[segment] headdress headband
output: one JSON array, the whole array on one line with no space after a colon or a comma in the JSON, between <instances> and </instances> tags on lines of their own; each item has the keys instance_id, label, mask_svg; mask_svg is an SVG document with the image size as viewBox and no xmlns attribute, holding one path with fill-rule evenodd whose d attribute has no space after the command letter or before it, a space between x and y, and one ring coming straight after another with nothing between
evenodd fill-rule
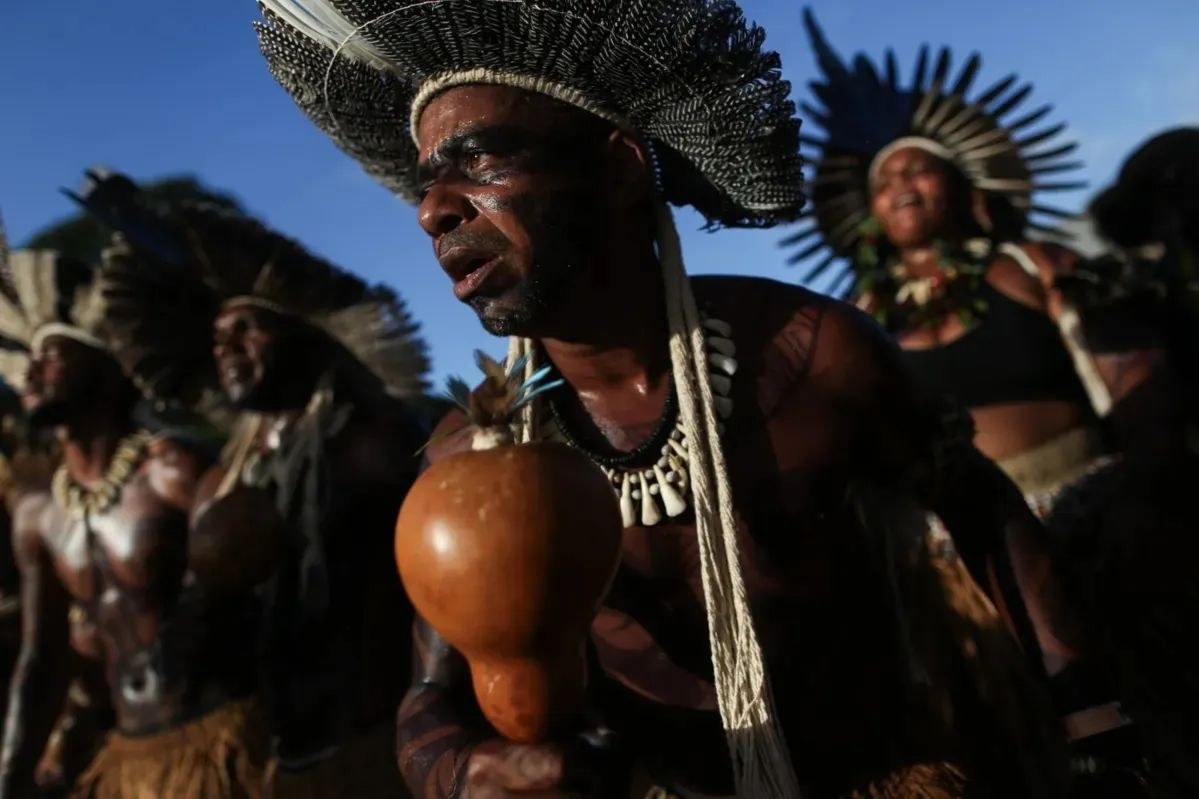
<instances>
[{"instance_id":1,"label":"headdress headband","mask_svg":"<svg viewBox=\"0 0 1199 799\"><path fill-rule=\"evenodd\" d=\"M934 140L919 136L905 136L892 142L881 149L871 161L868 170L868 186L874 183L881 168L890 156L902 150L909 149L919 149L953 164L953 152Z\"/></svg>"},{"instance_id":2,"label":"headdress headband","mask_svg":"<svg viewBox=\"0 0 1199 799\"><path fill-rule=\"evenodd\" d=\"M95 279L95 270L89 266L51 251L9 251L6 246L0 246L0 339L0 376L17 391L23 388L30 358L38 354L46 339L52 336L66 337L97 349L108 351L108 338L104 326L104 307Z\"/></svg>"}]
</instances>

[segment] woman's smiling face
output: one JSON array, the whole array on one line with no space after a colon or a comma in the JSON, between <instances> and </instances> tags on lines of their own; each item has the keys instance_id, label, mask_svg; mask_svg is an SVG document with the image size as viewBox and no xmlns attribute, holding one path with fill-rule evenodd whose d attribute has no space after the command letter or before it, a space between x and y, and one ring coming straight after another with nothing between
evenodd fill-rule
<instances>
[{"instance_id":1,"label":"woman's smiling face","mask_svg":"<svg viewBox=\"0 0 1199 799\"><path fill-rule=\"evenodd\" d=\"M879 167L870 186L872 213L880 222L886 235L893 245L899 248L926 246L946 233L945 229L951 218L951 189L948 172L951 167L940 158L918 147L907 147L890 154Z\"/></svg>"}]
</instances>

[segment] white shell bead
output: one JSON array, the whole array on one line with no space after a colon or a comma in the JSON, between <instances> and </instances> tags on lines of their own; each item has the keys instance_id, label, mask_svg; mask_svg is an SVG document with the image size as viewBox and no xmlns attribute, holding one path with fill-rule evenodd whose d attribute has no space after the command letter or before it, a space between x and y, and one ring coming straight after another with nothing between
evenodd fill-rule
<instances>
[{"instance_id":1,"label":"white shell bead","mask_svg":"<svg viewBox=\"0 0 1199 799\"><path fill-rule=\"evenodd\" d=\"M703 327L724 338L730 338L732 333L732 327L724 322L716 319L706 318L701 323Z\"/></svg>"},{"instance_id":2,"label":"white shell bead","mask_svg":"<svg viewBox=\"0 0 1199 799\"><path fill-rule=\"evenodd\" d=\"M626 474L622 480L621 489L620 504L623 526L630 527L636 525L636 512L633 502L630 482Z\"/></svg>"},{"instance_id":3,"label":"white shell bead","mask_svg":"<svg viewBox=\"0 0 1199 799\"><path fill-rule=\"evenodd\" d=\"M724 338L713 337L706 340L710 348L718 353L722 354L731 358L736 355L736 348L734 343L730 339Z\"/></svg>"},{"instance_id":4,"label":"white shell bead","mask_svg":"<svg viewBox=\"0 0 1199 799\"><path fill-rule=\"evenodd\" d=\"M729 376L735 375L737 368L737 362L732 358L717 352L708 354L708 360L710 364L724 373Z\"/></svg>"}]
</instances>

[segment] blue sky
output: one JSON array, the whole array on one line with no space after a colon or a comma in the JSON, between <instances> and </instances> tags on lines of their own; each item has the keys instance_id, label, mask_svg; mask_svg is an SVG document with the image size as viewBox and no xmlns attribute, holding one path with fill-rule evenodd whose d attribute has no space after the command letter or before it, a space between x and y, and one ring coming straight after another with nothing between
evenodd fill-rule
<instances>
[{"instance_id":1,"label":"blue sky","mask_svg":"<svg viewBox=\"0 0 1199 799\"><path fill-rule=\"evenodd\" d=\"M503 345L483 334L470 310L456 303L416 224L414 211L371 182L302 117L265 69L249 23L258 16L253 0L176 1L4 0L0 12L0 208L14 241L73 209L56 189L76 184L84 167L101 161L141 179L187 170L236 195L267 221L340 265L399 288L422 324L434 356L436 378L473 372L469 356L477 346L499 353ZM1084 176L1097 189L1112 176L1121 159L1144 137L1167 126L1199 122L1199 61L1193 54L1199 7L1195 0L1011 0L1001 4L942 0L813 0L812 6L833 43L846 58L862 50L876 59L893 46L907 75L921 42L952 45L960 62L972 48L983 52L983 83L1015 70L1037 85L1033 99L1056 104L1055 117L1069 122L1088 166ZM679 218L689 270L696 273L743 273L796 281L801 270L786 268L778 231L699 232L699 218L684 211ZM747 14L768 29L768 45L782 54L784 70L802 99L815 68L800 23L800 4L782 0L742 0ZM1081 207L1087 192L1059 198L1067 207Z\"/></svg>"}]
</instances>

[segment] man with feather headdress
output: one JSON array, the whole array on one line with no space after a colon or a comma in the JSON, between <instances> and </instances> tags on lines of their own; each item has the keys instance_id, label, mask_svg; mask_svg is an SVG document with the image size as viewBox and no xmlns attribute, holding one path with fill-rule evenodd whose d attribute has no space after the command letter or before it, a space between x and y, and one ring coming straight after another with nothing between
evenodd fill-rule
<instances>
[{"instance_id":1,"label":"man with feather headdress","mask_svg":"<svg viewBox=\"0 0 1199 799\"><path fill-rule=\"evenodd\" d=\"M196 404L223 403L237 429L222 461L201 482L193 515L190 564L200 589L223 596L241 595L261 585L265 595L260 671L261 693L272 730L272 776L267 791L284 799L397 796L405 792L394 762L394 720L411 660L411 611L392 562L395 516L418 470L418 451L429 433L410 404L423 396L428 360L411 318L393 290L368 285L244 215L202 205L154 206L124 176L92 173L82 202L121 233L105 260L102 282L110 328L128 368L149 395Z\"/></svg>"},{"instance_id":2,"label":"man with feather headdress","mask_svg":"<svg viewBox=\"0 0 1199 799\"><path fill-rule=\"evenodd\" d=\"M13 557L12 534L12 512L23 496L47 489L59 460L57 442L43 432L38 434L28 430L19 395L0 381L0 498L4 499L0 512L0 647L2 686L8 687L21 647L20 572ZM93 704L91 695L104 695L102 671L97 668L87 668L85 673L77 676L68 691L65 705L37 767L35 781L45 791L65 792L92 759L105 731L111 728L113 721L107 703ZM8 691L0 699L0 709L7 713Z\"/></svg>"},{"instance_id":3,"label":"man with feather headdress","mask_svg":"<svg viewBox=\"0 0 1199 799\"><path fill-rule=\"evenodd\" d=\"M22 646L12 685L0 765L0 797L28 796L39 760L65 700L76 654L104 673L97 690L72 690L62 734L76 737L94 734L94 725L70 721L78 711L92 720L114 713L114 729L73 789L78 796L97 799L155 797L256 797L265 763L265 738L249 695L254 685L250 659L239 655L251 645L252 607L212 606L185 586L188 518L197 482L214 459L213 447L176 429L159 407L147 403L114 357L93 267L46 250L8 253L0 276L0 375L19 391L31 430L54 433L62 459L47 486L21 494L14 506L13 549L21 577ZM52 746L54 758L87 749L88 740ZM86 678L74 684L81 689L98 681Z\"/></svg>"},{"instance_id":4,"label":"man with feather headdress","mask_svg":"<svg viewBox=\"0 0 1199 799\"><path fill-rule=\"evenodd\" d=\"M596 622L595 712L642 768L591 757L620 749L567 740L525 747L500 740L479 716L466 659L420 621L421 663L399 718L400 765L413 792L429 797L736 795L756 799L839 796L954 797L966 795L1061 796L1057 769L1044 727L1010 638L970 614L978 589L967 578L955 594L919 564L926 528L920 502L936 508L967 544L980 579L994 566L1029 652L1038 650L1001 542L1038 531L1016 490L969 446L969 430L914 396L890 344L860 312L797 287L744 278L687 279L668 203L693 206L714 225L763 227L794 219L803 205L798 125L776 54L763 48L764 35L728 0L569 1L477 0L264 0L259 42L275 77L310 118L382 183L419 206L419 220L459 300L470 303L489 332L513 337L507 369L564 382L513 411L517 443L556 438L586 453L610 479L625 525L622 566ZM467 447L472 435L450 435L429 448L434 462ZM455 414L440 429L452 433L464 420ZM600 777L620 787L601 795Z\"/></svg>"}]
</instances>

